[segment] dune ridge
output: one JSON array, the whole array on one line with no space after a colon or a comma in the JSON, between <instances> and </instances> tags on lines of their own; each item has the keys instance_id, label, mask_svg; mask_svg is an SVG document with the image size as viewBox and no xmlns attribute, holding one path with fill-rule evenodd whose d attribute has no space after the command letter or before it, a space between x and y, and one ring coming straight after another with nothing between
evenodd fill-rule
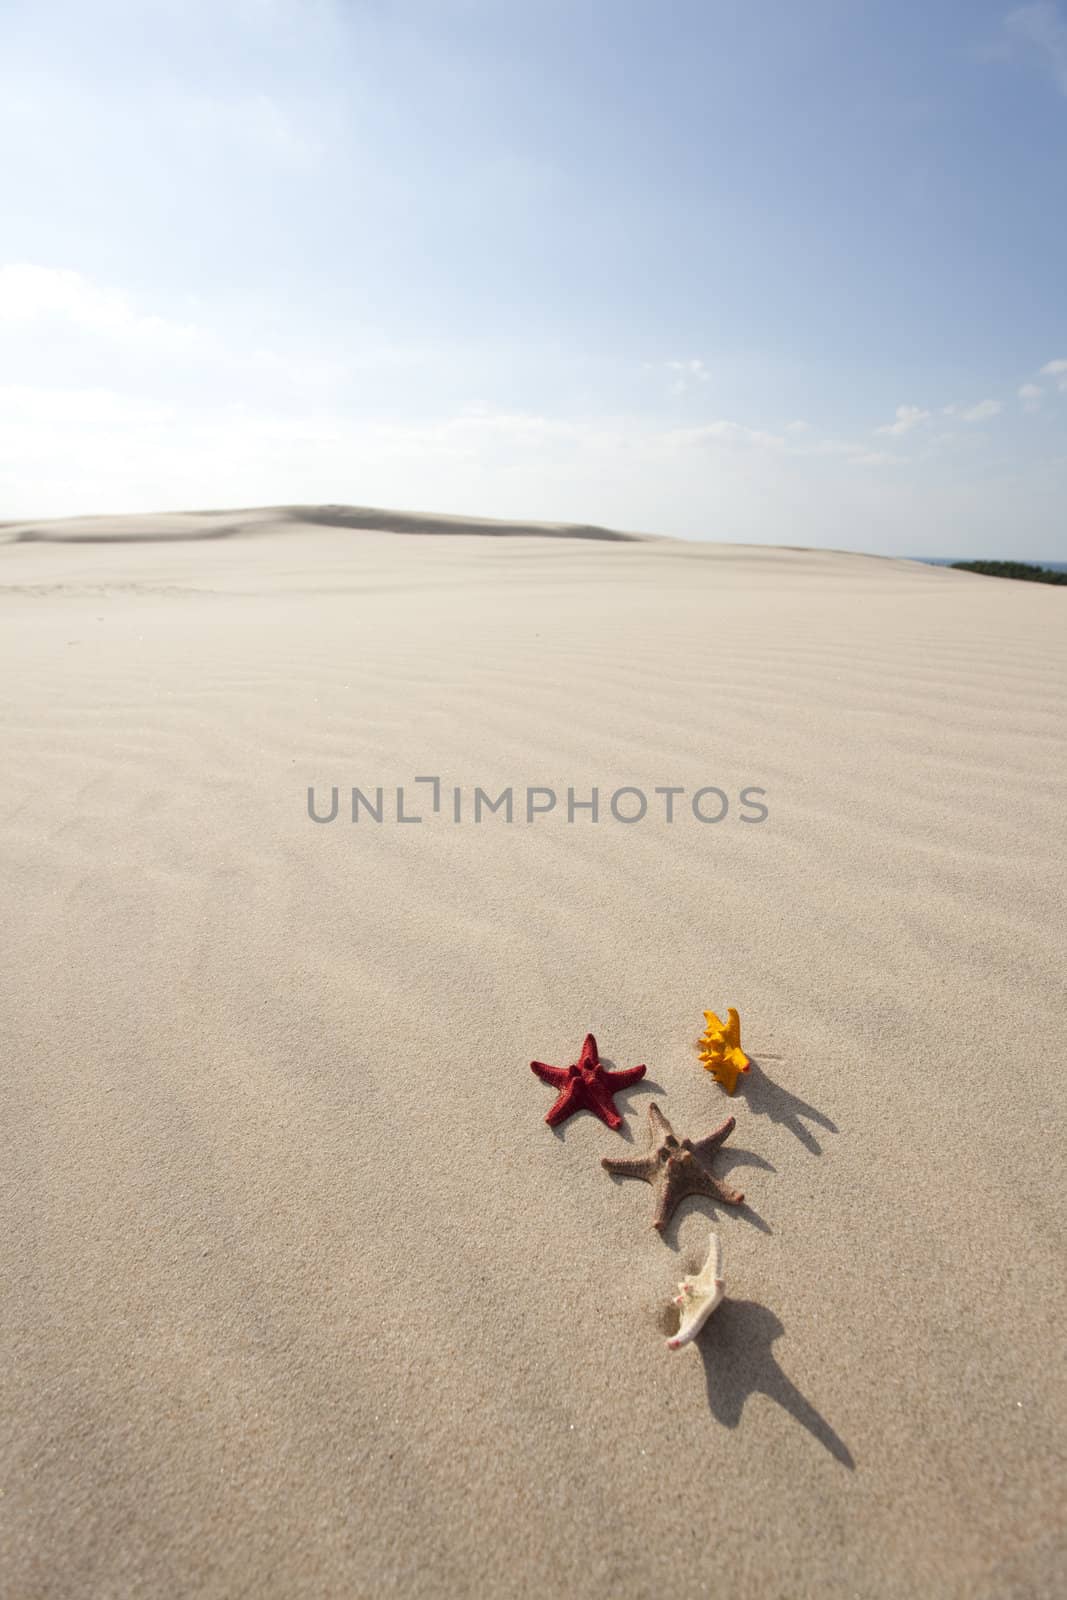
<instances>
[{"instance_id":1,"label":"dune ridge","mask_svg":"<svg viewBox=\"0 0 1067 1600\"><path fill-rule=\"evenodd\" d=\"M416 535L460 534L493 537L537 537L618 542L641 542L655 536L619 531L593 525L490 519L328 504L109 516L93 516L0 523L0 543L124 543L178 540L201 541L225 539L289 530L297 526L325 527Z\"/></svg>"}]
</instances>

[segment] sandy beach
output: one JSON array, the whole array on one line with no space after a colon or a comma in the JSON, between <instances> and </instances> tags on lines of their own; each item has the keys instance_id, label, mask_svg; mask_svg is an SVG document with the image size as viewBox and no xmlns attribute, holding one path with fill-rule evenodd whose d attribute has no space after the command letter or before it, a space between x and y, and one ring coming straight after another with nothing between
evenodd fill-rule
<instances>
[{"instance_id":1,"label":"sandy beach","mask_svg":"<svg viewBox=\"0 0 1067 1600\"><path fill-rule=\"evenodd\" d=\"M1065 1556L1064 1016L1067 964L1067 612L1064 592L877 557L325 508L0 526L2 1129L0 1589L14 1600L492 1596L1027 1600L1062 1593ZM604 1172L600 1158L643 1149L651 1102L694 1139L737 1116L714 1170L746 1193L743 1208L686 1200L660 1237L648 1187ZM552 1093L528 1063L571 1064L590 1030L611 1065L649 1069L618 1101L620 1133L585 1114L548 1129ZM703 1264L712 1228L722 1240L727 1297L692 1347L668 1351L677 1281ZM730 1099L696 1059L704 1009L738 1008L753 1067Z\"/></svg>"}]
</instances>

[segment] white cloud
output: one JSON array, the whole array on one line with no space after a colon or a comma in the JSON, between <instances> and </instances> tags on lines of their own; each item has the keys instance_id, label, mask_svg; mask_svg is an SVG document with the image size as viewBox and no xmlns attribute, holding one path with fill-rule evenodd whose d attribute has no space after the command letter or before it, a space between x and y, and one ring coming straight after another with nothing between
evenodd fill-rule
<instances>
[{"instance_id":1,"label":"white cloud","mask_svg":"<svg viewBox=\"0 0 1067 1600\"><path fill-rule=\"evenodd\" d=\"M1045 364L1040 370L1040 375L1054 378L1059 389L1063 392L1067 392L1067 359L1055 359Z\"/></svg>"},{"instance_id":2,"label":"white cloud","mask_svg":"<svg viewBox=\"0 0 1067 1600\"><path fill-rule=\"evenodd\" d=\"M822 440L800 441L790 446L790 453L797 455L811 457L847 457L869 453L865 444L858 444L832 438L827 438Z\"/></svg>"},{"instance_id":3,"label":"white cloud","mask_svg":"<svg viewBox=\"0 0 1067 1600\"><path fill-rule=\"evenodd\" d=\"M671 393L675 395L683 394L709 381L710 373L702 360L694 358L685 360L672 360L665 363L666 370L672 376Z\"/></svg>"},{"instance_id":4,"label":"white cloud","mask_svg":"<svg viewBox=\"0 0 1067 1600\"><path fill-rule=\"evenodd\" d=\"M1067 22L1060 15L1058 5L1044 1L1040 3L1026 5L1009 13L1003 25L1011 37L1038 52L1061 93L1067 96Z\"/></svg>"},{"instance_id":5,"label":"white cloud","mask_svg":"<svg viewBox=\"0 0 1067 1600\"><path fill-rule=\"evenodd\" d=\"M894 423L883 425L874 431L880 434L899 436L907 433L930 418L930 412L916 405L905 404L897 406Z\"/></svg>"},{"instance_id":6,"label":"white cloud","mask_svg":"<svg viewBox=\"0 0 1067 1600\"><path fill-rule=\"evenodd\" d=\"M410 482L419 482L419 503L429 509L594 521L668 531L689 524L691 506L707 507L708 528L757 531L773 495L782 507L824 491L835 510L849 504L877 512L876 493L893 498L938 450L925 408L898 406L884 449L854 438L827 436L798 418L774 430L720 416L682 428L655 417L546 415L533 408L494 408L493 367L486 367L485 405L467 406L473 387L434 383L466 347L402 348L377 335L364 348L351 334L344 352L309 349L298 330L285 351L258 346L255 319L214 326L195 303L188 322L158 314L131 295L68 268L17 263L0 266L0 492L8 516L128 510L149 505L343 501L406 504ZM980 440L957 422L996 414L998 401L953 410L952 448L981 448ZM703 361L658 362L653 370L698 387L710 381ZM1067 387L1067 359L1047 363L1046 377ZM897 439L921 427L920 447L906 452Z\"/></svg>"},{"instance_id":7,"label":"white cloud","mask_svg":"<svg viewBox=\"0 0 1067 1600\"><path fill-rule=\"evenodd\" d=\"M753 447L778 451L784 449L786 442L782 437L729 420L720 419L689 431L688 438L695 445L719 445Z\"/></svg>"},{"instance_id":8,"label":"white cloud","mask_svg":"<svg viewBox=\"0 0 1067 1600\"><path fill-rule=\"evenodd\" d=\"M725 448L733 453L759 452L784 459L802 460L837 459L848 465L873 466L903 463L905 458L883 451L870 451L866 445L832 438L820 439L798 438L795 431L780 435L721 418L698 428L678 431L671 436L679 443L688 448L707 449Z\"/></svg>"},{"instance_id":9,"label":"white cloud","mask_svg":"<svg viewBox=\"0 0 1067 1600\"><path fill-rule=\"evenodd\" d=\"M968 408L960 409L959 414L962 420L966 422L979 422L987 420L999 414L1003 408L1001 402L993 399L987 399Z\"/></svg>"},{"instance_id":10,"label":"white cloud","mask_svg":"<svg viewBox=\"0 0 1067 1600\"><path fill-rule=\"evenodd\" d=\"M45 322L60 323L113 340L173 349L186 349L204 341L203 332L195 327L138 312L123 293L95 284L76 271L21 263L0 265L0 327L23 326Z\"/></svg>"},{"instance_id":11,"label":"white cloud","mask_svg":"<svg viewBox=\"0 0 1067 1600\"><path fill-rule=\"evenodd\" d=\"M136 422L144 422L150 415L159 418L165 415L162 410L115 391L103 388L53 388L8 384L0 386L0 419L6 427L39 425L53 426L74 424L80 427L107 427Z\"/></svg>"},{"instance_id":12,"label":"white cloud","mask_svg":"<svg viewBox=\"0 0 1067 1600\"><path fill-rule=\"evenodd\" d=\"M988 481L964 472L949 480L923 480L923 451L906 455L834 439L789 439L721 419L714 432L666 428L651 420L608 415L586 420L490 410L392 422L363 418L322 402L280 414L262 392L240 408L207 396L193 405L154 409L118 392L68 389L62 393L0 388L0 496L8 519L180 507L323 503L415 506L430 511L575 522L756 543L809 543L910 553L942 550L946 524L967 528L969 550L996 555L1007 516L1025 517L1050 555L1055 547L1067 467L1058 453L1041 482L1016 471ZM955 428L954 437L976 445L975 433Z\"/></svg>"},{"instance_id":13,"label":"white cloud","mask_svg":"<svg viewBox=\"0 0 1067 1600\"><path fill-rule=\"evenodd\" d=\"M237 406L208 398L194 406L144 403L138 396L107 389L0 386L0 486L8 517L136 510L148 506L328 501L388 504L410 503L409 484L419 482L419 503L427 509L593 521L671 531L666 508L672 496L689 505L765 505L773 483L783 494L794 473L822 457L831 473L840 465L880 466L892 458L838 441L798 441L723 418L688 430L617 415L586 419L482 408L432 418L391 421L362 417L325 403L282 414L266 399Z\"/></svg>"},{"instance_id":14,"label":"white cloud","mask_svg":"<svg viewBox=\"0 0 1067 1600\"><path fill-rule=\"evenodd\" d=\"M203 400L263 404L265 389L278 398L290 396L294 407L321 400L370 370L396 372L419 363L419 351L398 349L372 330L350 330L344 349L311 346L297 333L273 330L284 341L282 349L260 346L249 328L220 330L201 322L154 314L121 289L100 283L73 269L24 263L0 263L0 373L6 383L67 390L134 389L155 401L199 403Z\"/></svg>"},{"instance_id":15,"label":"white cloud","mask_svg":"<svg viewBox=\"0 0 1067 1600\"><path fill-rule=\"evenodd\" d=\"M1039 385L1032 383L1026 383L1019 387L1017 394L1019 399L1023 402L1025 410L1032 413L1039 409L1043 392Z\"/></svg>"}]
</instances>

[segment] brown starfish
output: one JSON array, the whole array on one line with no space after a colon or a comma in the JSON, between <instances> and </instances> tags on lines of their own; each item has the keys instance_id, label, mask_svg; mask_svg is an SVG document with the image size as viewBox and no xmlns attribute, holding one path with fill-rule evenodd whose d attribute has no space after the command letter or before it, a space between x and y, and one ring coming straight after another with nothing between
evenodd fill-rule
<instances>
[{"instance_id":1,"label":"brown starfish","mask_svg":"<svg viewBox=\"0 0 1067 1600\"><path fill-rule=\"evenodd\" d=\"M651 1103L648 1108L650 1127L650 1143L645 1155L628 1158L602 1157L602 1166L611 1173L639 1178L651 1185L656 1193L656 1211L652 1226L662 1231L678 1203L688 1195L700 1194L730 1205L740 1205L744 1198L742 1193L728 1188L710 1173L708 1166L713 1155L734 1129L735 1117L729 1117L715 1132L700 1140L678 1139L657 1105Z\"/></svg>"}]
</instances>

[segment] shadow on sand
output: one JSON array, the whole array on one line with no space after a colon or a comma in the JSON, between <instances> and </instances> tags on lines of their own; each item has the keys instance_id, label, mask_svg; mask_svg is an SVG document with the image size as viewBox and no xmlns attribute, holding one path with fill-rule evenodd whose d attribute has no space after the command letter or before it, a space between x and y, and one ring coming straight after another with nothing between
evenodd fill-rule
<instances>
[{"instance_id":1,"label":"shadow on sand","mask_svg":"<svg viewBox=\"0 0 1067 1600\"><path fill-rule=\"evenodd\" d=\"M685 1216L694 1210L704 1215L712 1226L716 1226L720 1215L739 1216L766 1235L772 1235L773 1229L746 1199L741 1205L726 1205L703 1195L689 1195L681 1201L663 1231L662 1237L670 1249L677 1251L679 1247L679 1231ZM714 1169L718 1177L732 1179L735 1168L752 1168L770 1172L777 1171L772 1163L755 1153L744 1149L735 1149L727 1144L722 1146L717 1154ZM615 1176L616 1183L621 1184L632 1181L621 1176Z\"/></svg>"},{"instance_id":2,"label":"shadow on sand","mask_svg":"<svg viewBox=\"0 0 1067 1600\"><path fill-rule=\"evenodd\" d=\"M771 1347L784 1331L782 1323L772 1311L757 1302L726 1299L696 1341L704 1369L708 1406L716 1420L730 1429L738 1427L747 1397L757 1392L775 1401L842 1465L852 1472L856 1465L849 1449L819 1412L808 1402L780 1367Z\"/></svg>"},{"instance_id":3,"label":"shadow on sand","mask_svg":"<svg viewBox=\"0 0 1067 1600\"><path fill-rule=\"evenodd\" d=\"M738 1078L738 1089L744 1096L753 1114L767 1116L770 1120L787 1128L813 1154L821 1154L821 1146L812 1133L804 1124L808 1121L833 1134L838 1131L836 1124L822 1112L778 1084L767 1075L758 1057L752 1057L754 1070Z\"/></svg>"}]
</instances>

